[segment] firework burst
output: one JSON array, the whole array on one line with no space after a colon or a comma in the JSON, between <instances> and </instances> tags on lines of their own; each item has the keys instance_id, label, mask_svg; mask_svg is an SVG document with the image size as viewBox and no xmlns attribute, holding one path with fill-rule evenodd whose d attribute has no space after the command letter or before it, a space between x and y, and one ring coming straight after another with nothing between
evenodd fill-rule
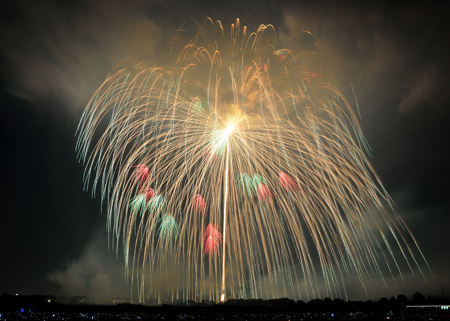
<instances>
[{"instance_id":1,"label":"firework burst","mask_svg":"<svg viewBox=\"0 0 450 321\"><path fill-rule=\"evenodd\" d=\"M291 296L295 298L320 296L319 282L329 297L346 297L345 277L356 275L364 288L374 275L401 275L398 253L412 270L421 270L415 256L423 257L408 229L392 208L392 203L366 158L369 150L355 114L343 95L336 90L331 73L316 53L300 51L294 42L278 49L274 27L263 25L253 34L236 22L228 35L219 23L208 20L191 39L175 36L170 53L171 63L149 67L140 64L133 68L119 68L110 75L92 98L79 124L77 149L81 160L86 163L86 184L93 180L93 192L101 183L101 194L108 204L108 228L116 248L123 244L128 272L139 276L139 299L169 296L173 299L218 300L225 297L246 298ZM165 286L154 276L169 271L173 271ZM92 142L96 131L102 132L100 138Z\"/></svg>"}]
</instances>

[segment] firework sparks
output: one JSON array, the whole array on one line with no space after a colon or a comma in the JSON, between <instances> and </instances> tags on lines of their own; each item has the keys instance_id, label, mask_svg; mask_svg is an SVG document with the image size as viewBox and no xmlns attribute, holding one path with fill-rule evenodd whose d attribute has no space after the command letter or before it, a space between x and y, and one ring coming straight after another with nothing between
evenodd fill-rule
<instances>
[{"instance_id":1,"label":"firework sparks","mask_svg":"<svg viewBox=\"0 0 450 321\"><path fill-rule=\"evenodd\" d=\"M219 246L222 242L222 235L215 226L211 223L207 226L204 236L203 245L204 243L204 254L207 255L214 255L218 254Z\"/></svg>"},{"instance_id":2,"label":"firework sparks","mask_svg":"<svg viewBox=\"0 0 450 321\"><path fill-rule=\"evenodd\" d=\"M194 207L196 212L201 212L199 213L205 214L206 208L206 204L201 195L199 194L197 194L192 197Z\"/></svg>"},{"instance_id":3,"label":"firework sparks","mask_svg":"<svg viewBox=\"0 0 450 321\"><path fill-rule=\"evenodd\" d=\"M299 187L295 182L295 180L289 175L286 173L282 172L279 174L280 184L282 189L286 192L290 191L291 190L298 189Z\"/></svg>"},{"instance_id":4,"label":"firework sparks","mask_svg":"<svg viewBox=\"0 0 450 321\"><path fill-rule=\"evenodd\" d=\"M139 182L140 186L142 186L149 176L149 168L144 164L140 164L132 167L136 167L136 171L135 171L134 175L136 182Z\"/></svg>"},{"instance_id":5,"label":"firework sparks","mask_svg":"<svg viewBox=\"0 0 450 321\"><path fill-rule=\"evenodd\" d=\"M265 185L263 184L258 184L258 197L264 202L266 202L266 200L272 199L274 196L273 192Z\"/></svg>"},{"instance_id":6,"label":"firework sparks","mask_svg":"<svg viewBox=\"0 0 450 321\"><path fill-rule=\"evenodd\" d=\"M165 214L162 218L160 223L159 232L161 237L165 239L168 239L177 237L179 233L177 224L173 216L169 214Z\"/></svg>"},{"instance_id":7,"label":"firework sparks","mask_svg":"<svg viewBox=\"0 0 450 321\"><path fill-rule=\"evenodd\" d=\"M79 124L77 149L82 160L86 162L86 182L93 178L93 191L100 182L102 199L108 199L108 227L116 246L123 240L126 263L130 273L139 273L139 299L163 296L160 284L151 276L161 271L176 271L168 288L172 298L222 300L228 297L243 298L293 296L319 297L318 278L323 279L327 297L346 297L345 276L356 275L364 288L374 274L383 276L384 269L390 271L392 278L401 272L394 248L398 250L411 269L422 271L416 256L424 258L408 229L392 208L392 203L367 159L368 148L355 114L345 98L335 87L331 73L315 52L296 52L291 48L278 48L273 26L262 26L252 34L236 22L227 36L220 23L209 21L188 42L177 36L172 49L173 65L145 67L142 63L131 69L120 68L112 73L92 98ZM91 148L94 133L101 128L103 133ZM307 65L312 60L317 61L312 68ZM223 226L221 235L216 226ZM318 256L319 264L313 261Z\"/></svg>"}]
</instances>

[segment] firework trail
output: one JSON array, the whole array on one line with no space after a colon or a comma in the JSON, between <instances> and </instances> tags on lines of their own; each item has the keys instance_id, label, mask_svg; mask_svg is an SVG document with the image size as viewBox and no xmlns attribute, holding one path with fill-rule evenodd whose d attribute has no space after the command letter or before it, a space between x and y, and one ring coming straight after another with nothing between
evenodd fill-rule
<instances>
[{"instance_id":1,"label":"firework trail","mask_svg":"<svg viewBox=\"0 0 450 321\"><path fill-rule=\"evenodd\" d=\"M400 266L406 262L411 270L422 271L416 257L424 258L410 232L392 207L392 202L380 183L367 158L370 152L355 115L345 97L335 88L331 71L315 52L304 52L294 43L289 43L286 49L278 49L275 28L263 25L252 34L237 21L226 34L220 23L208 20L188 42L183 29L174 40L165 64L147 66L140 64L132 68L118 67L105 81L90 101L79 125L77 149L81 160L86 164L85 179L86 187L92 183L92 192L100 187L102 200L107 201L108 229L114 249L123 248L128 275L133 282L137 282L139 299L168 297L174 299L216 300L228 298L286 297L308 298L320 296L319 283L324 283L327 297L346 297L345 277L356 275L364 288L374 277L381 276L386 285L384 273L401 276Z\"/></svg>"}]
</instances>

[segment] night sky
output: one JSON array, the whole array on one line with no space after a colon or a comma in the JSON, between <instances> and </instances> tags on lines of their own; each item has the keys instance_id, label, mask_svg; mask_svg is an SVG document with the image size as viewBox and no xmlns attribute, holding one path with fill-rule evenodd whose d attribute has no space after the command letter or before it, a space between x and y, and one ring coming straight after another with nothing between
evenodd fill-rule
<instances>
[{"instance_id":1,"label":"night sky","mask_svg":"<svg viewBox=\"0 0 450 321\"><path fill-rule=\"evenodd\" d=\"M83 190L83 167L76 159L75 132L82 113L90 98L112 69L123 60L148 61L157 58L161 48L184 22L203 21L207 16L221 20L226 30L237 17L253 31L261 24L274 24L280 44L299 31L310 31L335 72L339 89L352 101L357 98L361 113L361 127L375 155L371 162L428 261L434 276L422 265L427 280L404 269L405 281L399 279L396 285L387 278L388 289L378 279L370 283L366 297L355 277L346 279L349 298L363 300L394 296L403 293L410 297L416 291L429 295L441 295L441 285L450 296L450 184L448 128L450 121L450 62L448 55L450 45L449 8L431 1L415 2L383 1L371 4L354 1L106 1L0 1L0 142L1 150L0 293L112 296L128 297L131 291L125 282L123 256L107 249L106 213L100 213L100 201Z\"/></svg>"}]
</instances>

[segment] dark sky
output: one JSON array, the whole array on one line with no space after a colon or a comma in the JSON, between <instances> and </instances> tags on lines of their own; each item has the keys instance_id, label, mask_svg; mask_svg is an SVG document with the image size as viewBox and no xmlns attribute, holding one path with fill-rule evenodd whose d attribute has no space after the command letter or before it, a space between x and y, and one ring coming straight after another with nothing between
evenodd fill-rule
<instances>
[{"instance_id":1,"label":"dark sky","mask_svg":"<svg viewBox=\"0 0 450 321\"><path fill-rule=\"evenodd\" d=\"M125 284L123 258L107 248L106 215L100 213L100 201L83 190L83 166L76 161L75 144L76 126L89 99L111 70L125 58L152 62L161 47L182 23L194 19L201 21L207 16L221 20L226 28L237 18L254 30L261 24L274 24L280 43L299 31L310 31L335 72L339 89L352 99L351 82L360 107L361 125L375 157L370 160L429 262L434 276L426 272L426 280L405 270L405 282L389 283L387 290L381 282L371 282L366 297L355 279L348 278L347 282L349 299L371 299L403 293L410 297L416 290L426 295L441 294L441 283L450 295L450 187L448 128L450 121L450 61L447 56L450 45L450 29L447 16L450 8L428 1L362 3L358 1L221 1L2 1L0 5L0 143L1 149L0 293L129 296L129 287Z\"/></svg>"}]
</instances>

